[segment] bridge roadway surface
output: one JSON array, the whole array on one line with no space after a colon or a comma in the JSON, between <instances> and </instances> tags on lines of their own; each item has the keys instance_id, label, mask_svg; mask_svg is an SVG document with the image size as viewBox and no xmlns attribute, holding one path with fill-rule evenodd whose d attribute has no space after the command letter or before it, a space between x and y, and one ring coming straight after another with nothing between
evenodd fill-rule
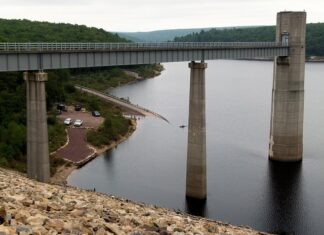
<instances>
[{"instance_id":1,"label":"bridge roadway surface","mask_svg":"<svg viewBox=\"0 0 324 235\"><path fill-rule=\"evenodd\" d=\"M270 58L289 55L289 44L270 42L234 42L230 43L222 42L187 42L175 43L171 43L0 43L0 72L17 71L40 71L54 69L77 68L99 67L148 64L167 62L194 61L198 60L233 59Z\"/></svg>"}]
</instances>

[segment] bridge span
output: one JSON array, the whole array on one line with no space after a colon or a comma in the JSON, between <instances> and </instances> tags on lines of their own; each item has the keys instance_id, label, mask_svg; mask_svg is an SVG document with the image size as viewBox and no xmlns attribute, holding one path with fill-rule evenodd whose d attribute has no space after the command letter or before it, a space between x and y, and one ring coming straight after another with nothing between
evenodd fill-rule
<instances>
[{"instance_id":1,"label":"bridge span","mask_svg":"<svg viewBox=\"0 0 324 235\"><path fill-rule=\"evenodd\" d=\"M172 62L221 59L238 59L261 58L272 58L276 56L287 56L289 53L289 45L285 42L235 42L231 43L223 42L188 42L174 43L169 43L0 43L0 72L17 71L25 71L76 68L115 66L148 64L152 64L166 62Z\"/></svg>"},{"instance_id":2,"label":"bridge span","mask_svg":"<svg viewBox=\"0 0 324 235\"><path fill-rule=\"evenodd\" d=\"M50 177L49 164L46 106L45 84L48 75L43 70L56 69L148 64L166 62L191 61L189 65L191 72L190 79L188 141L187 158L186 196L205 200L207 196L206 150L205 95L205 71L207 67L206 60L225 59L274 58L274 68L269 146L269 159L276 161L293 162L302 160L303 150L303 131L305 51L306 12L278 12L277 17L276 41L261 43L252 42L242 43L222 43L218 42L206 43L110 43L0 43L0 72L17 71L25 71L24 76L27 89L27 169L28 177L47 183ZM26 71L40 71L31 73Z\"/></svg>"}]
</instances>

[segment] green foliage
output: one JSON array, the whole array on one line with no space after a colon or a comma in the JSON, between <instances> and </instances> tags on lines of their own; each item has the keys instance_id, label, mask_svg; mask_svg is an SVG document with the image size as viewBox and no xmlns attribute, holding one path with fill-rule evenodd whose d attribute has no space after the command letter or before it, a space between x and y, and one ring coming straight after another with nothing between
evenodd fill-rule
<instances>
[{"instance_id":1,"label":"green foliage","mask_svg":"<svg viewBox=\"0 0 324 235\"><path fill-rule=\"evenodd\" d=\"M50 119L54 119L56 121L50 122L52 123L48 122L48 130L49 146L49 150L50 152L54 152L56 150L61 146L62 146L66 143L67 139L67 138L65 130L65 126L61 123L56 120L56 117L51 116L48 120Z\"/></svg>"},{"instance_id":2,"label":"green foliage","mask_svg":"<svg viewBox=\"0 0 324 235\"><path fill-rule=\"evenodd\" d=\"M70 166L70 163L65 160L61 158L56 156L52 156L50 159L50 174L53 175L56 173L58 167L62 166L63 165Z\"/></svg>"},{"instance_id":3,"label":"green foliage","mask_svg":"<svg viewBox=\"0 0 324 235\"><path fill-rule=\"evenodd\" d=\"M63 23L58 24L46 22L41 22L25 20L10 20L0 19L0 42L127 42L127 40L119 37L117 34L109 33L102 29L98 29L93 27L89 27L82 25L63 24Z\"/></svg>"},{"instance_id":4,"label":"green foliage","mask_svg":"<svg viewBox=\"0 0 324 235\"><path fill-rule=\"evenodd\" d=\"M113 114L115 115L106 115L105 118L104 124L96 130L92 130L88 131L87 136L87 141L94 146L98 147L102 147L109 144L113 141L117 141L119 137L126 134L128 130L130 125L129 120L125 119L120 115Z\"/></svg>"},{"instance_id":5,"label":"green foliage","mask_svg":"<svg viewBox=\"0 0 324 235\"><path fill-rule=\"evenodd\" d=\"M139 42L162 42L169 41L173 40L176 36L184 36L193 32L200 32L202 28L194 28L190 29L177 29L163 30L159 30L147 32L120 32L117 34L132 41Z\"/></svg>"},{"instance_id":6,"label":"green foliage","mask_svg":"<svg viewBox=\"0 0 324 235\"><path fill-rule=\"evenodd\" d=\"M71 80L72 83L91 88L100 91L104 91L109 88L114 87L116 87L120 85L128 83L135 80L136 79L126 74L121 68L115 67L110 67L112 68L98 69L85 69L79 70L73 74L73 78Z\"/></svg>"},{"instance_id":7,"label":"green foliage","mask_svg":"<svg viewBox=\"0 0 324 235\"><path fill-rule=\"evenodd\" d=\"M151 78L155 76L163 70L163 66L159 64L155 64L151 65L146 65L138 66L134 68L134 71L138 73L139 75L140 76L144 78Z\"/></svg>"},{"instance_id":8,"label":"green foliage","mask_svg":"<svg viewBox=\"0 0 324 235\"><path fill-rule=\"evenodd\" d=\"M47 120L48 125L53 125L57 124L57 120L55 116L49 116L48 115Z\"/></svg>"},{"instance_id":9,"label":"green foliage","mask_svg":"<svg viewBox=\"0 0 324 235\"><path fill-rule=\"evenodd\" d=\"M104 117L108 117L112 126L108 127L102 127L99 138L102 143L117 139L119 135L123 135L128 129L128 122L119 114L120 112L108 104L104 104L96 97L85 95L75 89L73 85L77 82L83 85L102 90L132 81L134 79L124 73L122 69L118 68L107 68L105 69L52 70L54 71L48 71L48 80L46 84L47 111L51 111L56 104L63 102L69 104L81 103L85 105L88 110L99 110ZM15 72L11 73L0 73L0 166L11 168L24 172L26 171L26 88L22 73ZM67 24L56 24L45 22L34 22L26 20L6 20L0 19L0 42L127 42L127 40L120 38L117 34L113 34L100 29L83 26ZM48 119L49 147L50 152L54 151L66 142L65 126L56 120L55 115L51 114ZM51 172L54 172L56 167L66 163L60 159L55 158L51 158ZM103 130L109 130L109 136L104 135Z\"/></svg>"},{"instance_id":10,"label":"green foliage","mask_svg":"<svg viewBox=\"0 0 324 235\"><path fill-rule=\"evenodd\" d=\"M265 41L275 41L275 26L265 26L263 27L235 28L223 29L211 29L207 31L202 30L202 31L194 33L181 37L176 37L175 40L177 42L191 42L189 41L198 42L233 42L244 41L248 42ZM315 24L307 24L306 33L306 54L309 56L324 56L324 23L317 23Z\"/></svg>"}]
</instances>

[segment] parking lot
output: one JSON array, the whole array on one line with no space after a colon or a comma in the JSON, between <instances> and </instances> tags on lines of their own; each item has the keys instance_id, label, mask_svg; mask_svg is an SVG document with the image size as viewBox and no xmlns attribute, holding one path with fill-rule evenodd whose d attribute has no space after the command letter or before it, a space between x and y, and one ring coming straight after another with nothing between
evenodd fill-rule
<instances>
[{"instance_id":1,"label":"parking lot","mask_svg":"<svg viewBox=\"0 0 324 235\"><path fill-rule=\"evenodd\" d=\"M73 106L68 106L70 107L66 107L67 111L63 111L62 114L58 115L59 120L63 123L66 118L71 118L72 122L67 132L68 134L69 140L67 145L57 151L56 155L77 164L81 163L86 160L94 154L95 154L95 150L88 145L86 141L86 128L97 128L103 123L104 119L101 117L96 117L92 116L91 112L87 111L85 112L79 111L75 111ZM74 128L73 122L77 119L81 119L83 122L81 127Z\"/></svg>"},{"instance_id":2,"label":"parking lot","mask_svg":"<svg viewBox=\"0 0 324 235\"><path fill-rule=\"evenodd\" d=\"M89 111L84 112L80 111L75 111L73 106L69 106L68 105L66 113L65 111L60 115L58 115L58 117L62 122L67 118L72 118L72 122L71 126L73 126L73 122L77 119L81 119L83 122L82 127L87 128L96 128L100 126L103 122L105 120L101 117L96 117L92 116L91 112Z\"/></svg>"}]
</instances>

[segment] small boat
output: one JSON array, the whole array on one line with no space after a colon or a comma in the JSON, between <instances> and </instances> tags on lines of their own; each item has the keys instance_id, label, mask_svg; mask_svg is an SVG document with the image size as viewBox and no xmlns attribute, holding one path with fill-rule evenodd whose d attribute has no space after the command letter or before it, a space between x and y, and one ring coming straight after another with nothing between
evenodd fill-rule
<instances>
[{"instance_id":1,"label":"small boat","mask_svg":"<svg viewBox=\"0 0 324 235\"><path fill-rule=\"evenodd\" d=\"M187 126L183 125L178 126L181 128L185 128Z\"/></svg>"}]
</instances>

